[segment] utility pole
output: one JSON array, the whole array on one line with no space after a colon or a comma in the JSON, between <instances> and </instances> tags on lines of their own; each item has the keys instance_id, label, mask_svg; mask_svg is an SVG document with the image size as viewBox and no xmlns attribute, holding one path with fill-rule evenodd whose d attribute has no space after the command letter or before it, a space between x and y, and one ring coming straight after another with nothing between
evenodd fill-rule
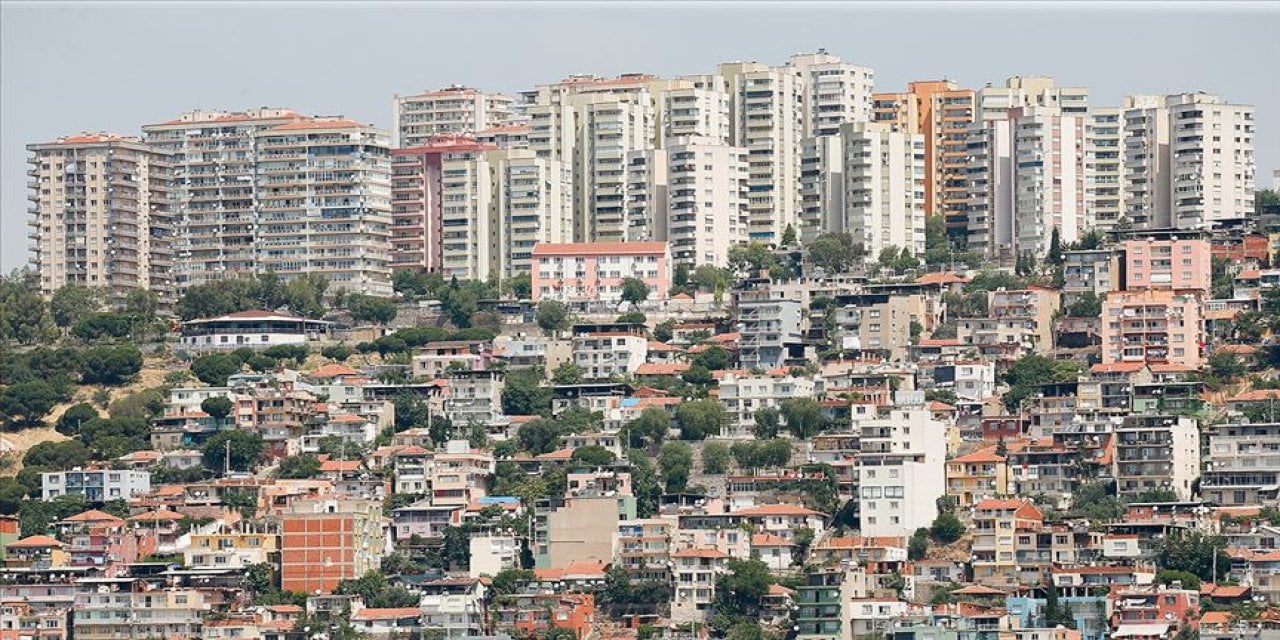
<instances>
[{"instance_id":1,"label":"utility pole","mask_svg":"<svg viewBox=\"0 0 1280 640\"><path fill-rule=\"evenodd\" d=\"M225 441L224 468L224 477L229 475L230 469L230 440Z\"/></svg>"}]
</instances>

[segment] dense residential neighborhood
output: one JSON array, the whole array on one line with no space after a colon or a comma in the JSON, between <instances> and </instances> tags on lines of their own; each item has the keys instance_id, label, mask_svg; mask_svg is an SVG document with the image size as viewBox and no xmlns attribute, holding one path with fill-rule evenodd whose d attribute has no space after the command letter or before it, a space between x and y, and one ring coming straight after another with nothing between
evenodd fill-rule
<instances>
[{"instance_id":1,"label":"dense residential neighborhood","mask_svg":"<svg viewBox=\"0 0 1280 640\"><path fill-rule=\"evenodd\" d=\"M393 98L391 129L280 108L186 112L131 133L80 133L28 145L31 264L0 279L0 640L451 638L586 640L1175 640L1280 637L1280 195L1257 186L1253 107L1204 92L1126 96L1120 105L1094 105L1087 89L1022 75L976 89L931 79L886 92L870 69L821 50L774 64L729 61L697 76L572 76L511 96L458 85Z\"/></svg>"}]
</instances>

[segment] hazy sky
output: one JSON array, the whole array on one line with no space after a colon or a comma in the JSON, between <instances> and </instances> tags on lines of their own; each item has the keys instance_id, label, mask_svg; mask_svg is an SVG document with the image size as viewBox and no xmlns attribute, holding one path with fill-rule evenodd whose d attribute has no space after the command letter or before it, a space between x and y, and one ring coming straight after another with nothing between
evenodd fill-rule
<instances>
[{"instance_id":1,"label":"hazy sky","mask_svg":"<svg viewBox=\"0 0 1280 640\"><path fill-rule=\"evenodd\" d=\"M848 61L875 67L877 91L899 90L911 79L949 78L974 88L1014 75L1052 75L1063 85L1089 87L1091 105L1117 105L1123 94L1205 91L1257 107L1258 180L1268 187L1272 170L1280 167L1280 1L1230 5L972 4L701 3L697 4L513 3L324 3L318 2L182 4L161 2L68 4L3 2L0 6L0 264L6 271L27 261L25 144L83 131L103 130L138 135L141 127L196 108L234 110L260 106L286 107L319 115L341 114L388 128L392 96L459 83L511 93L575 73L649 72L663 76L711 72L718 62L746 59L781 65L790 53L825 48Z\"/></svg>"}]
</instances>

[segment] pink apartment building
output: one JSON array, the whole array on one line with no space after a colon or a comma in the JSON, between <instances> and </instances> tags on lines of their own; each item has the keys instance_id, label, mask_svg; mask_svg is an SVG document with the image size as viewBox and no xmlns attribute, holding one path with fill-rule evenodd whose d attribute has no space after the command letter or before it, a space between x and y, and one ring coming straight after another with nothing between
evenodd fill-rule
<instances>
[{"instance_id":1,"label":"pink apartment building","mask_svg":"<svg viewBox=\"0 0 1280 640\"><path fill-rule=\"evenodd\" d=\"M422 146L392 150L392 191L391 268L397 270L421 270L439 273L442 264L443 176L442 168L445 161L472 159L480 152L497 148L464 136L435 136Z\"/></svg>"},{"instance_id":2,"label":"pink apartment building","mask_svg":"<svg viewBox=\"0 0 1280 640\"><path fill-rule=\"evenodd\" d=\"M1124 244L1124 290L1153 289L1208 292L1211 288L1211 269L1212 259L1210 242L1204 239L1172 238L1164 239L1139 238L1126 240Z\"/></svg>"},{"instance_id":3,"label":"pink apartment building","mask_svg":"<svg viewBox=\"0 0 1280 640\"><path fill-rule=\"evenodd\" d=\"M666 300L671 284L671 256L666 242L604 242L600 243L541 243L535 246L532 253L533 262L531 275L533 300L585 301L594 300L613 302L621 299L623 280L632 277L645 281L649 288L648 300Z\"/></svg>"},{"instance_id":4,"label":"pink apartment building","mask_svg":"<svg viewBox=\"0 0 1280 640\"><path fill-rule=\"evenodd\" d=\"M1149 364L1173 363L1197 368L1202 365L1201 348L1203 333L1201 306L1198 296L1161 290L1110 292L1102 306L1102 363L1137 362Z\"/></svg>"}]
</instances>

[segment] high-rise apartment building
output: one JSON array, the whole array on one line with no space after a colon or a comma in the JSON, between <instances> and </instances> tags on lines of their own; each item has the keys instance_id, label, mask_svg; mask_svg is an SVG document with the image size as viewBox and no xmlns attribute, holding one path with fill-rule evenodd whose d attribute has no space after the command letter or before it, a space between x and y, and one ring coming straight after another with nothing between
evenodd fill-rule
<instances>
[{"instance_id":1,"label":"high-rise apartment building","mask_svg":"<svg viewBox=\"0 0 1280 640\"><path fill-rule=\"evenodd\" d=\"M1170 197L1168 175L1169 150L1168 115L1162 96L1126 96L1123 107L1124 129L1124 217L1136 228L1168 228L1170 224Z\"/></svg>"},{"instance_id":2,"label":"high-rise apartment building","mask_svg":"<svg viewBox=\"0 0 1280 640\"><path fill-rule=\"evenodd\" d=\"M747 150L749 161L748 186L749 236L751 240L772 243L780 241L787 227L795 227L799 221L800 202L799 183L799 153L804 131L803 82L790 70L757 63L734 62L720 65L718 71L730 96L733 143Z\"/></svg>"},{"instance_id":3,"label":"high-rise apartment building","mask_svg":"<svg viewBox=\"0 0 1280 640\"><path fill-rule=\"evenodd\" d=\"M806 138L802 143L800 163L801 167L800 176L801 209L800 214L800 237L802 242L809 242L824 232L844 232L844 170L843 139L837 135Z\"/></svg>"},{"instance_id":4,"label":"high-rise apartment building","mask_svg":"<svg viewBox=\"0 0 1280 640\"><path fill-rule=\"evenodd\" d=\"M1038 257L1047 255L1054 230L1058 230L1062 244L1074 242L1083 232L1087 225L1084 213L1083 121L1081 117L1068 115L1056 108L1027 107L1013 110L1010 114L1013 145L1015 198L1014 203L1014 254L1030 253Z\"/></svg>"},{"instance_id":5,"label":"high-rise apartment building","mask_svg":"<svg viewBox=\"0 0 1280 640\"><path fill-rule=\"evenodd\" d=\"M1207 228L1218 222L1246 218L1252 215L1254 208L1254 185L1256 168L1254 154L1254 106L1228 104L1220 97L1202 93L1169 96L1165 101L1169 116L1170 156L1171 225L1178 228Z\"/></svg>"},{"instance_id":6,"label":"high-rise apartment building","mask_svg":"<svg viewBox=\"0 0 1280 640\"><path fill-rule=\"evenodd\" d=\"M393 143L396 148L420 147L428 144L431 138L440 135L471 134L508 123L512 120L514 99L503 94L487 93L466 86L452 86L444 89L407 96L395 96L393 103L394 137Z\"/></svg>"},{"instance_id":7,"label":"high-rise apartment building","mask_svg":"<svg viewBox=\"0 0 1280 640\"><path fill-rule=\"evenodd\" d=\"M390 297L391 162L389 141L385 132L347 119L313 119L301 120L256 133L257 224L255 230L256 268L260 271L273 271L285 279L313 274L323 275L334 289Z\"/></svg>"},{"instance_id":8,"label":"high-rise apartment building","mask_svg":"<svg viewBox=\"0 0 1280 640\"><path fill-rule=\"evenodd\" d=\"M392 151L392 221L390 244L392 269L438 272L442 269L443 231L443 181L442 166L446 161L469 160L484 151L497 148L463 136L437 136L424 145Z\"/></svg>"},{"instance_id":9,"label":"high-rise apartment building","mask_svg":"<svg viewBox=\"0 0 1280 640\"><path fill-rule=\"evenodd\" d=\"M1058 107L1064 115L1082 117L1088 113L1088 88L1058 87L1052 77L1031 77L1015 76L1007 79L1004 87L987 86L977 91L978 120L982 121L1003 119L1008 110L1023 107Z\"/></svg>"},{"instance_id":10,"label":"high-rise apartment building","mask_svg":"<svg viewBox=\"0 0 1280 640\"><path fill-rule=\"evenodd\" d=\"M541 158L533 151L524 149L484 150L474 157L445 161L442 166L442 236L441 268L446 277L484 280L494 276L505 279L530 271L533 246L541 242L567 242L572 236L572 178L567 167L557 160Z\"/></svg>"},{"instance_id":11,"label":"high-rise apartment building","mask_svg":"<svg viewBox=\"0 0 1280 640\"><path fill-rule=\"evenodd\" d=\"M888 536L905 537L920 527L926 526L937 516L936 499L945 494L946 425L933 419L929 411L923 408L900 408L891 410L885 417L855 421L854 428L860 436L857 466L862 535L870 537Z\"/></svg>"},{"instance_id":12,"label":"high-rise apartment building","mask_svg":"<svg viewBox=\"0 0 1280 640\"><path fill-rule=\"evenodd\" d=\"M802 137L830 135L836 133L841 125L850 122L869 122L872 118L872 108L874 80L874 71L869 67L844 62L841 58L820 49L816 53L793 54L785 66L795 74L800 91L803 123L801 133Z\"/></svg>"},{"instance_id":13,"label":"high-rise apartment building","mask_svg":"<svg viewBox=\"0 0 1280 640\"><path fill-rule=\"evenodd\" d=\"M288 110L265 108L239 113L193 111L168 122L143 126L148 145L173 155L176 285L178 289L219 279L245 277L272 269L285 278L314 273L328 277L334 288L376 295L390 295L389 256L391 215L390 146L385 132L341 118L310 118Z\"/></svg>"},{"instance_id":14,"label":"high-rise apartment building","mask_svg":"<svg viewBox=\"0 0 1280 640\"><path fill-rule=\"evenodd\" d=\"M693 267L704 264L727 265L729 248L746 242L748 226L747 201L747 155L744 149L722 144L713 139L697 137L670 142L666 148L632 152L628 158L628 234L631 239L664 241L669 244L673 263Z\"/></svg>"},{"instance_id":15,"label":"high-rise apartment building","mask_svg":"<svg viewBox=\"0 0 1280 640\"><path fill-rule=\"evenodd\" d=\"M851 123L840 126L839 136L843 143L843 177L844 231L851 235L855 243L861 244L867 255L873 257L888 247L906 248L914 255L923 255L925 247L924 185L925 181L924 142L922 135L895 131L887 125L876 123Z\"/></svg>"},{"instance_id":16,"label":"high-rise apartment building","mask_svg":"<svg viewBox=\"0 0 1280 640\"><path fill-rule=\"evenodd\" d=\"M675 80L674 84L660 94L661 104L659 114L658 147L665 146L668 142L695 136L707 139L713 143L729 144L731 139L730 114L730 97L715 77L706 76Z\"/></svg>"},{"instance_id":17,"label":"high-rise apartment building","mask_svg":"<svg viewBox=\"0 0 1280 640\"><path fill-rule=\"evenodd\" d=\"M1094 108L1088 113L1084 121L1084 160L1085 190L1084 214L1088 228L1104 231L1114 228L1124 212L1123 184L1124 178L1124 133L1123 110L1115 108Z\"/></svg>"},{"instance_id":18,"label":"high-rise apartment building","mask_svg":"<svg viewBox=\"0 0 1280 640\"><path fill-rule=\"evenodd\" d=\"M105 133L64 137L52 142L28 145L29 156L30 222L34 251L31 262L38 269L42 293L49 295L66 284L104 288L112 300L121 300L132 288L150 289L167 302L172 294L171 274L173 229L170 155L142 144L140 139Z\"/></svg>"},{"instance_id":19,"label":"high-rise apartment building","mask_svg":"<svg viewBox=\"0 0 1280 640\"><path fill-rule=\"evenodd\" d=\"M170 152L173 159L173 211L177 232L174 239L174 284L180 292L186 287L220 279L252 276L257 270L256 226L258 221L256 132L304 119L301 114L289 110L262 108L239 113L198 111L186 113L171 121L143 126L146 143L154 148Z\"/></svg>"},{"instance_id":20,"label":"high-rise apartment building","mask_svg":"<svg viewBox=\"0 0 1280 640\"><path fill-rule=\"evenodd\" d=\"M1082 118L1066 114L1054 107L1019 107L1005 112L1005 117L976 123L970 129L968 147L967 189L968 193L967 218L970 248L993 258L1008 259L1021 254L1046 255L1055 228L1064 243L1075 241L1087 226L1084 208L1084 123Z\"/></svg>"},{"instance_id":21,"label":"high-rise apartment building","mask_svg":"<svg viewBox=\"0 0 1280 640\"><path fill-rule=\"evenodd\" d=\"M976 95L973 90L960 88L951 80L910 82L904 93L879 93L874 95L874 121L892 125L896 130L924 135L926 178L925 185L925 210L927 215L946 215L948 231L962 237L967 226L965 210L967 204L965 170L967 162L966 143L968 127L974 122L976 110Z\"/></svg>"},{"instance_id":22,"label":"high-rise apartment building","mask_svg":"<svg viewBox=\"0 0 1280 640\"><path fill-rule=\"evenodd\" d=\"M913 254L922 254L925 249L925 225L924 192L926 177L923 135L899 130L888 123L858 123L843 124L836 135L805 139L801 160L802 237L811 238L826 232L850 234L872 260L886 247L906 248Z\"/></svg>"}]
</instances>

